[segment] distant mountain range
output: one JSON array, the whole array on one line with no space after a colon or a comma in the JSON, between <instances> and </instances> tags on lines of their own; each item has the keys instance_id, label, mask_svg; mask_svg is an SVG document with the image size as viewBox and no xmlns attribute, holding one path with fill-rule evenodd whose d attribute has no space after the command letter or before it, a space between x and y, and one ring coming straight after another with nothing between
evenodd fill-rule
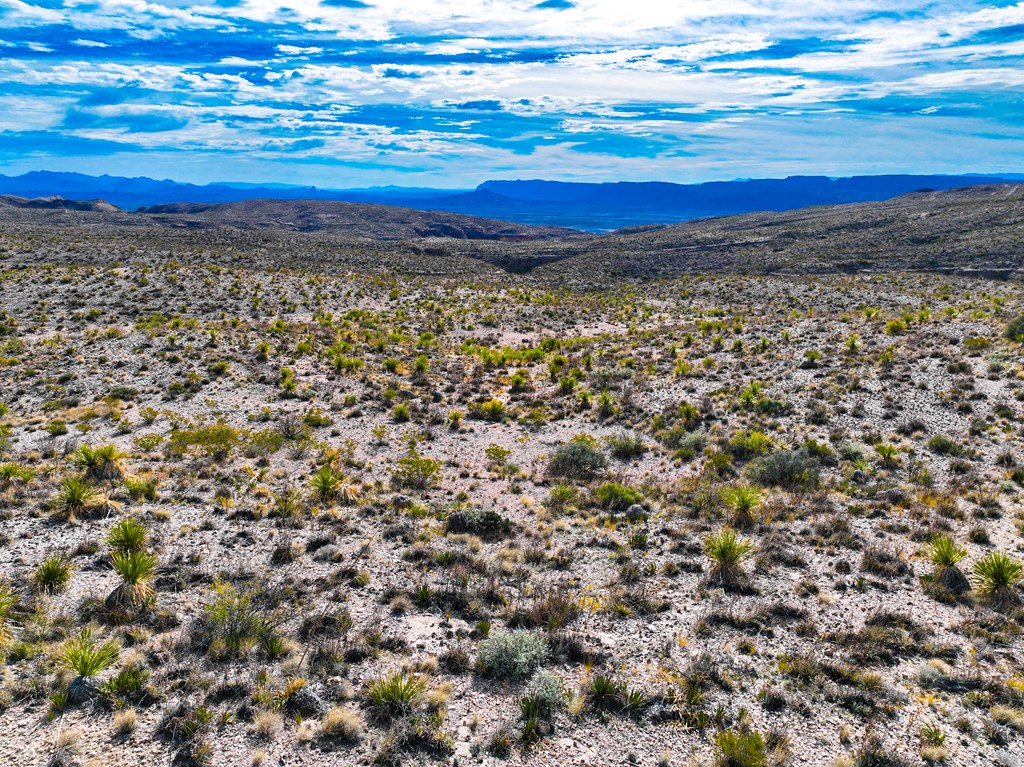
<instances>
[{"instance_id":1,"label":"distant mountain range","mask_svg":"<svg viewBox=\"0 0 1024 767\"><path fill-rule=\"evenodd\" d=\"M982 175L886 175L833 178L821 176L793 176L783 179L758 179L686 184L655 182L578 183L537 180L487 180L472 191L387 186L358 189L328 189L278 184L221 183L198 185L142 177L92 176L75 173L37 171L18 176L0 176L0 194L31 198L62 197L75 200L104 200L128 211L175 203L217 204L256 199L297 200L327 200L399 206L464 214L538 226L557 226L597 232L650 224L666 224L698 218L764 211L780 211L809 206L878 201L916 190L943 190L966 186L1024 181L1024 174Z\"/></svg>"}]
</instances>

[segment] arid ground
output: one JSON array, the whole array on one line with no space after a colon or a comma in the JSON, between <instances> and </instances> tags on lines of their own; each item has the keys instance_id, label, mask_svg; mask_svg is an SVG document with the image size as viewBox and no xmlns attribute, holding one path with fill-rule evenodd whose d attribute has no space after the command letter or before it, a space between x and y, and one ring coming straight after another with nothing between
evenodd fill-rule
<instances>
[{"instance_id":1,"label":"arid ground","mask_svg":"<svg viewBox=\"0 0 1024 767\"><path fill-rule=\"evenodd\" d=\"M284 229L242 212L141 214L0 206L0 765L349 765L376 764L832 766L1020 764L1024 754L1024 609L1020 587L1024 517L1024 193L1010 186L921 194L883 203L728 218L598 237L428 221L422 231L389 220L388 240L321 223Z\"/></svg>"}]
</instances>

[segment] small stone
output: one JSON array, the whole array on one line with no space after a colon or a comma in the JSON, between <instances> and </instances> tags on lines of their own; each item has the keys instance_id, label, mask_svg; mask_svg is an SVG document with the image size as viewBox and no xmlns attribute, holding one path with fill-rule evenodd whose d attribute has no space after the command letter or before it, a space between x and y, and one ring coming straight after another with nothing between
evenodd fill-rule
<instances>
[{"instance_id":1,"label":"small stone","mask_svg":"<svg viewBox=\"0 0 1024 767\"><path fill-rule=\"evenodd\" d=\"M303 718L322 718L330 709L328 703L318 694L306 685L297 690L288 698L287 705L289 712L300 714Z\"/></svg>"},{"instance_id":2,"label":"small stone","mask_svg":"<svg viewBox=\"0 0 1024 767\"><path fill-rule=\"evenodd\" d=\"M641 504L633 504L626 510L625 515L626 521L633 522L643 521L647 516L647 512Z\"/></svg>"},{"instance_id":3,"label":"small stone","mask_svg":"<svg viewBox=\"0 0 1024 767\"><path fill-rule=\"evenodd\" d=\"M470 521L468 515L463 512L454 512L449 517L447 523L447 530L452 533L458 534L468 532L470 528Z\"/></svg>"}]
</instances>

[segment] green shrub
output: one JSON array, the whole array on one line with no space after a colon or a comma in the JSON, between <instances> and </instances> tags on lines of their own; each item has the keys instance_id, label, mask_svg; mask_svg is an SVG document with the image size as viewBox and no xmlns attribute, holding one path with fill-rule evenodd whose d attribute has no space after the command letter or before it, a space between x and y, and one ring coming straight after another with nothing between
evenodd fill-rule
<instances>
[{"instance_id":1,"label":"green shrub","mask_svg":"<svg viewBox=\"0 0 1024 767\"><path fill-rule=\"evenodd\" d=\"M908 329L908 325L906 321L902 319L894 319L889 321L885 324L884 331L887 335L898 335L904 333Z\"/></svg>"},{"instance_id":2,"label":"green shrub","mask_svg":"<svg viewBox=\"0 0 1024 767\"><path fill-rule=\"evenodd\" d=\"M545 661L548 655L548 643L543 637L535 635L523 630L514 630L489 637L481 641L478 648L478 665L484 673L501 679L520 678L530 675Z\"/></svg>"},{"instance_id":3,"label":"green shrub","mask_svg":"<svg viewBox=\"0 0 1024 767\"><path fill-rule=\"evenodd\" d=\"M563 483L559 483L551 487L546 505L553 510L560 511L575 504L579 500L580 494L579 489L572 485Z\"/></svg>"},{"instance_id":4,"label":"green shrub","mask_svg":"<svg viewBox=\"0 0 1024 767\"><path fill-rule=\"evenodd\" d=\"M312 428L323 428L333 424L333 420L318 407L313 407L306 412L303 416L303 422L308 426Z\"/></svg>"},{"instance_id":5,"label":"green shrub","mask_svg":"<svg viewBox=\"0 0 1024 767\"><path fill-rule=\"evenodd\" d=\"M1004 337L1012 341L1020 343L1024 343L1024 315L1022 315L1008 323L1007 327L1004 333Z\"/></svg>"},{"instance_id":6,"label":"green shrub","mask_svg":"<svg viewBox=\"0 0 1024 767\"><path fill-rule=\"evenodd\" d=\"M120 706L132 698L140 697L150 674L147 670L132 666L120 670L112 677L99 686L99 693L113 706Z\"/></svg>"},{"instance_id":7,"label":"green shrub","mask_svg":"<svg viewBox=\"0 0 1024 767\"><path fill-rule=\"evenodd\" d=\"M607 438L606 442L613 457L622 460L627 460L642 457L650 448L640 435L622 433L624 434L614 435Z\"/></svg>"},{"instance_id":8,"label":"green shrub","mask_svg":"<svg viewBox=\"0 0 1024 767\"><path fill-rule=\"evenodd\" d=\"M739 460L746 460L753 457L770 453L775 447L774 442L766 435L759 431L748 431L735 434L729 441L726 447L726 451L735 458Z\"/></svg>"},{"instance_id":9,"label":"green shrub","mask_svg":"<svg viewBox=\"0 0 1024 767\"><path fill-rule=\"evenodd\" d=\"M11 623L19 604L19 600L16 591L12 588L10 584L4 581L0 581L0 649L6 646L13 638Z\"/></svg>"},{"instance_id":10,"label":"green shrub","mask_svg":"<svg viewBox=\"0 0 1024 767\"><path fill-rule=\"evenodd\" d=\"M0 464L0 490L6 489L16 483L22 484L26 484L34 478L35 472L29 467L24 467L16 463Z\"/></svg>"},{"instance_id":11,"label":"green shrub","mask_svg":"<svg viewBox=\"0 0 1024 767\"><path fill-rule=\"evenodd\" d=\"M527 686L526 696L531 698L539 711L545 714L561 710L568 706L569 696L560 677L547 669L539 668L532 675Z\"/></svg>"},{"instance_id":12,"label":"green shrub","mask_svg":"<svg viewBox=\"0 0 1024 767\"><path fill-rule=\"evenodd\" d=\"M212 461L221 461L227 459L239 443L241 437L238 430L219 420L216 424L199 425L189 429L177 429L172 432L170 440L170 449L172 454L183 455L191 449L196 449Z\"/></svg>"},{"instance_id":13,"label":"green shrub","mask_svg":"<svg viewBox=\"0 0 1024 767\"><path fill-rule=\"evenodd\" d=\"M660 432L658 436L659 441L668 448L674 450L674 457L683 460L692 460L706 447L707 437L703 430L689 431L683 427L676 427L669 430Z\"/></svg>"},{"instance_id":14,"label":"green shrub","mask_svg":"<svg viewBox=\"0 0 1024 767\"><path fill-rule=\"evenodd\" d=\"M590 479L604 471L607 466L607 459L603 453L593 446L581 441L574 441L558 446L549 462L547 471L551 476L575 479Z\"/></svg>"},{"instance_id":15,"label":"green shrub","mask_svg":"<svg viewBox=\"0 0 1024 767\"><path fill-rule=\"evenodd\" d=\"M795 450L784 450L757 458L746 467L746 474L755 483L770 487L780 487L792 490L812 490L818 487L820 480L820 474L817 462L805 448Z\"/></svg>"},{"instance_id":16,"label":"green shrub","mask_svg":"<svg viewBox=\"0 0 1024 767\"><path fill-rule=\"evenodd\" d=\"M165 441L163 435L157 433L137 434L133 439L132 443L134 448L138 451L146 453L154 451Z\"/></svg>"},{"instance_id":17,"label":"green shrub","mask_svg":"<svg viewBox=\"0 0 1024 767\"><path fill-rule=\"evenodd\" d=\"M722 730L715 735L714 740L716 748L715 767L768 767L768 755L764 739L760 733L737 730Z\"/></svg>"},{"instance_id":18,"label":"green shrub","mask_svg":"<svg viewBox=\"0 0 1024 767\"><path fill-rule=\"evenodd\" d=\"M927 442L927 446L930 451L940 455L948 455L956 457L963 456L966 452L963 446L950 438L942 435L937 435L930 438Z\"/></svg>"},{"instance_id":19,"label":"green shrub","mask_svg":"<svg viewBox=\"0 0 1024 767\"><path fill-rule=\"evenodd\" d=\"M125 489L130 497L136 501L145 500L151 502L157 500L158 496L157 491L158 479L151 477L147 479L137 478L126 478L124 482Z\"/></svg>"},{"instance_id":20,"label":"green shrub","mask_svg":"<svg viewBox=\"0 0 1024 767\"><path fill-rule=\"evenodd\" d=\"M506 406L500 400L492 399L482 403L471 403L468 408L470 416L474 418L494 422L500 422L504 420L507 414Z\"/></svg>"},{"instance_id":21,"label":"green shrub","mask_svg":"<svg viewBox=\"0 0 1024 767\"><path fill-rule=\"evenodd\" d=\"M594 501L602 509L613 512L624 512L632 505L642 503L644 497L638 490L626 487L618 483L610 482L602 485L594 491Z\"/></svg>"},{"instance_id":22,"label":"green shrub","mask_svg":"<svg viewBox=\"0 0 1024 767\"><path fill-rule=\"evenodd\" d=\"M471 508L451 513L447 521L447 531L458 534L463 533L469 533L485 540L498 540L508 537L515 530L512 522L492 509Z\"/></svg>"},{"instance_id":23,"label":"green shrub","mask_svg":"<svg viewBox=\"0 0 1024 767\"><path fill-rule=\"evenodd\" d=\"M224 653L236 657L242 657L255 647L260 646L270 655L275 654L275 645L280 642L274 622L257 603L256 596L253 592L240 593L232 584L217 581L213 587L214 599L204 607L204 614L195 627L196 637L202 645L216 654Z\"/></svg>"},{"instance_id":24,"label":"green shrub","mask_svg":"<svg viewBox=\"0 0 1024 767\"><path fill-rule=\"evenodd\" d=\"M414 447L410 447L407 455L398 460L392 475L392 480L397 486L414 489L425 489L431 487L439 482L441 478L441 461L421 456Z\"/></svg>"}]
</instances>

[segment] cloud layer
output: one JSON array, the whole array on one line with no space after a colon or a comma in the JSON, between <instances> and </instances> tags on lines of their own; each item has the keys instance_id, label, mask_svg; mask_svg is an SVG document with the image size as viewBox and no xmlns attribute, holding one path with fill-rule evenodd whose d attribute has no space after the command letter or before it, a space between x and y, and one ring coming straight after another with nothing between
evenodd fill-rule
<instances>
[{"instance_id":1,"label":"cloud layer","mask_svg":"<svg viewBox=\"0 0 1024 767\"><path fill-rule=\"evenodd\" d=\"M654 179L682 181L805 173L1024 171L1024 4L941 0L723 0L641 4L599 0L448 0L444 3L403 0L221 0L204 5L140 0L72 0L61 2L0 1L0 162L8 173L36 169L170 176L183 180L267 180L350 186L390 183L467 187L487 178Z\"/></svg>"}]
</instances>

